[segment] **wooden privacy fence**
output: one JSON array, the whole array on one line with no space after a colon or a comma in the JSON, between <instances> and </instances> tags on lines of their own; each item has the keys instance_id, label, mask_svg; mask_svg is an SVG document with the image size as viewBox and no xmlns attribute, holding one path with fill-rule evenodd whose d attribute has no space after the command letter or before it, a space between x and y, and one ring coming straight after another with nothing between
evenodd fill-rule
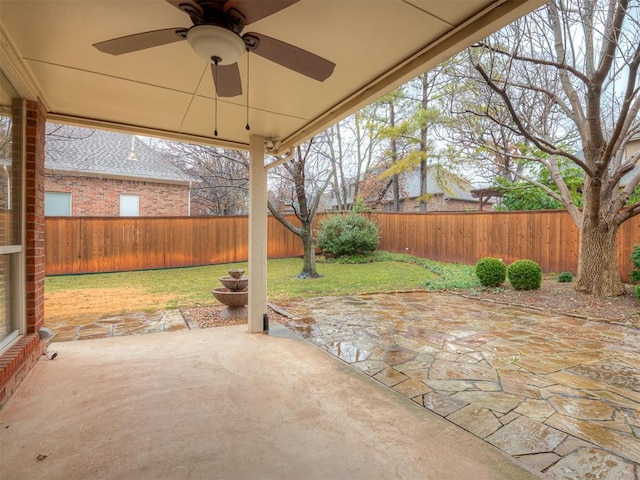
<instances>
[{"instance_id":1,"label":"wooden privacy fence","mask_svg":"<svg viewBox=\"0 0 640 480\"><path fill-rule=\"evenodd\" d=\"M562 210L527 212L495 212L416 214L376 214L372 217L378 223L381 236L379 249L397 252L405 252L418 256L442 261L469 264L475 264L478 259L487 256L502 258L507 264L520 259L530 259L538 262L544 272L556 272L569 271L576 274L579 244L578 230L566 211ZM640 219L634 217L621 226L618 236L618 264L623 280L628 281L632 267L630 257L634 244L640 244Z\"/></svg>"},{"instance_id":2,"label":"wooden privacy fence","mask_svg":"<svg viewBox=\"0 0 640 480\"><path fill-rule=\"evenodd\" d=\"M244 216L228 217L110 218L82 217L78 218L62 217L46 218L45 249L46 275L106 272L181 267L246 261L248 257L248 218ZM299 239L272 217L268 218L268 254L270 258L282 258L302 255L302 247Z\"/></svg>"},{"instance_id":3,"label":"wooden privacy fence","mask_svg":"<svg viewBox=\"0 0 640 480\"><path fill-rule=\"evenodd\" d=\"M125 218L84 218L54 217L46 219L46 274L90 273L177 267L246 261L248 257L248 218L244 216L230 217ZM507 263L526 258L537 261L545 272L577 271L578 232L566 211L542 211L538 212L497 212L409 214L385 213L369 214L379 225L381 237L379 249L395 252L404 252L441 261L474 264L480 257L491 256L501 258ZM302 255L301 241L270 215L268 222L268 258L282 258ZM624 280L629 280L631 267L630 256L634 244L640 244L640 219L631 219L623 225L618 237L618 265Z\"/></svg>"}]
</instances>

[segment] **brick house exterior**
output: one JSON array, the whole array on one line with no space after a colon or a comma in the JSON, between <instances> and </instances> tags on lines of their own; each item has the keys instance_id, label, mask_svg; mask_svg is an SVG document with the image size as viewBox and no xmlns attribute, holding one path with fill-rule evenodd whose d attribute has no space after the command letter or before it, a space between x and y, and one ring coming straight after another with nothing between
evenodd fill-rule
<instances>
[{"instance_id":1,"label":"brick house exterior","mask_svg":"<svg viewBox=\"0 0 640 480\"><path fill-rule=\"evenodd\" d=\"M69 207L67 212L52 211L45 202L46 215L95 216L113 217L121 215L121 196L137 197L138 207L137 216L190 216L190 180L158 152L134 135L66 127L72 138L58 141L48 139L46 148L45 181L46 202L52 200L51 194L62 194L68 196Z\"/></svg>"},{"instance_id":2,"label":"brick house exterior","mask_svg":"<svg viewBox=\"0 0 640 480\"><path fill-rule=\"evenodd\" d=\"M446 195L442 192L438 192L430 197L426 202L426 212L458 212L475 211L479 210L479 202L475 199L469 199L457 198ZM400 211L405 212L419 212L420 204L416 197L400 200ZM393 203L385 202L383 211L393 211Z\"/></svg>"},{"instance_id":3,"label":"brick house exterior","mask_svg":"<svg viewBox=\"0 0 640 480\"><path fill-rule=\"evenodd\" d=\"M38 332L44 325L44 270L45 266L44 213L44 151L46 114L40 103L28 101L24 102L16 98L13 105L14 162L24 161L24 207L25 215L23 229L25 235L23 249L24 275L24 313L24 324L19 326L20 334L16 342L0 353L0 407L6 402L41 356L45 345ZM20 133L24 124L24 136Z\"/></svg>"},{"instance_id":4,"label":"brick house exterior","mask_svg":"<svg viewBox=\"0 0 640 480\"><path fill-rule=\"evenodd\" d=\"M433 212L442 211L447 212L460 212L480 210L479 200L471 195L471 183L440 166L432 165L427 167L426 177L427 181L426 189L428 197L426 203L426 212ZM413 171L401 174L401 180L405 193L404 197L400 202L400 212L418 212L421 204L418 200L420 196L420 177L418 169ZM389 193L383 203L383 211L393 211L393 202Z\"/></svg>"}]
</instances>

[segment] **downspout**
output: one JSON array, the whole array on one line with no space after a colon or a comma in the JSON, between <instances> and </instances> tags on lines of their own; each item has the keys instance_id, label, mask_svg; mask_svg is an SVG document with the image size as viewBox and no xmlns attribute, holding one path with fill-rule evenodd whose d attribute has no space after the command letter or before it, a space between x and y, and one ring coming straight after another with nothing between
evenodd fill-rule
<instances>
[{"instance_id":1,"label":"downspout","mask_svg":"<svg viewBox=\"0 0 640 480\"><path fill-rule=\"evenodd\" d=\"M187 208L187 216L191 217L191 198L192 182L193 181L189 180L188 189Z\"/></svg>"},{"instance_id":2,"label":"downspout","mask_svg":"<svg viewBox=\"0 0 640 480\"><path fill-rule=\"evenodd\" d=\"M11 184L11 178L8 170L7 165L4 165L5 174L7 179L7 209L9 212L12 208L12 204L11 199L12 199Z\"/></svg>"}]
</instances>

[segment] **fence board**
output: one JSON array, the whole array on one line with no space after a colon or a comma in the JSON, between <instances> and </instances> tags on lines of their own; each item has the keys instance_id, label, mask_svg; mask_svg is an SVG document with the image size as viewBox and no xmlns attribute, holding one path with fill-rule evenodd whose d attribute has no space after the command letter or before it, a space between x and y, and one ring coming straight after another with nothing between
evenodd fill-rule
<instances>
[{"instance_id":1,"label":"fence board","mask_svg":"<svg viewBox=\"0 0 640 480\"><path fill-rule=\"evenodd\" d=\"M507 264L519 259L528 258L539 263L545 272L576 271L579 247L578 231L566 211L545 211L541 212L495 212L416 214L376 214L372 216L380 226L381 236L380 249L398 252L407 251L416 255L444 261L472 264L485 255L502 258ZM640 219L634 218L622 225L618 237L618 264L623 279L628 282L631 268L630 257L634 244L640 244Z\"/></svg>"},{"instance_id":2,"label":"fence board","mask_svg":"<svg viewBox=\"0 0 640 480\"><path fill-rule=\"evenodd\" d=\"M49 275L125 271L192 266L246 261L248 257L248 217L103 218L91 217L70 218L66 217L50 217L46 219L45 250L46 264L45 271ZM302 255L302 247L299 239L270 216L268 225L269 235L268 258L281 258ZM293 216L289 220L295 224L296 220Z\"/></svg>"},{"instance_id":3,"label":"fence board","mask_svg":"<svg viewBox=\"0 0 640 480\"><path fill-rule=\"evenodd\" d=\"M46 275L167 268L246 261L248 257L248 218L244 216L230 217L120 218L70 217L51 217L46 219ZM405 213L381 213L369 214L379 226L381 237L379 249L402 252L442 261L471 264L485 256L501 257L507 264L524 257L537 261L545 272L577 271L578 231L566 211L545 211L541 212ZM268 258L282 258L302 255L301 241L270 215L268 221ZM629 281L631 267L630 256L634 244L640 244L640 218L633 218L622 225L618 237L618 264L623 280ZM289 215L289 220L296 224L296 218Z\"/></svg>"}]
</instances>

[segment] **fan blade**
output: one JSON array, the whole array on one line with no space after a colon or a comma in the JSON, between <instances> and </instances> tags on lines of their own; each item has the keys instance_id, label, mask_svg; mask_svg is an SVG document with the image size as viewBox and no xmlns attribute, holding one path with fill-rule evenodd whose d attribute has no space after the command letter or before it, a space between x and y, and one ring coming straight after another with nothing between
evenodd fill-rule
<instances>
[{"instance_id":1,"label":"fan blade","mask_svg":"<svg viewBox=\"0 0 640 480\"><path fill-rule=\"evenodd\" d=\"M241 13L246 20L245 23L247 25L278 12L301 0L228 0L224 7L225 13L232 9L234 9Z\"/></svg>"},{"instance_id":2,"label":"fan blade","mask_svg":"<svg viewBox=\"0 0 640 480\"><path fill-rule=\"evenodd\" d=\"M202 7L194 0L165 0L169 3L184 12L189 14L196 13L198 17L201 17L203 13Z\"/></svg>"},{"instance_id":3,"label":"fan blade","mask_svg":"<svg viewBox=\"0 0 640 480\"><path fill-rule=\"evenodd\" d=\"M137 51L180 41L186 39L186 29L179 27L165 29L145 32L126 36L100 42L93 45L94 47L103 52L115 55L119 55Z\"/></svg>"},{"instance_id":4,"label":"fan blade","mask_svg":"<svg viewBox=\"0 0 640 480\"><path fill-rule=\"evenodd\" d=\"M262 34L254 33L246 33L243 37L251 37L244 42L250 45L256 38L258 41L256 47L252 49L255 53L265 58L292 70L319 81L324 81L332 74L335 67L334 63L319 56L300 48Z\"/></svg>"},{"instance_id":5,"label":"fan blade","mask_svg":"<svg viewBox=\"0 0 640 480\"><path fill-rule=\"evenodd\" d=\"M234 97L242 94L242 86L239 68L237 63L227 65L219 65L211 64L212 73L215 86L218 96L223 97Z\"/></svg>"}]
</instances>

